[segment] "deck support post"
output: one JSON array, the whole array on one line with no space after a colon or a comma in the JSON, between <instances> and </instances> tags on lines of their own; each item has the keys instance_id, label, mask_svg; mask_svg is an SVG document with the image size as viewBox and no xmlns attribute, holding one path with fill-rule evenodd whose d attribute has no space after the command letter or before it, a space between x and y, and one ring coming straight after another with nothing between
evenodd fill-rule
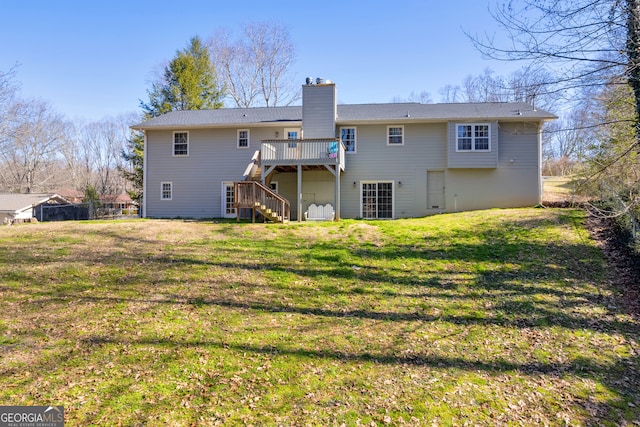
<instances>
[{"instance_id":1,"label":"deck support post","mask_svg":"<svg viewBox=\"0 0 640 427\"><path fill-rule=\"evenodd\" d=\"M298 164L297 167L297 221L300 222L302 221L303 212L302 211L302 165Z\"/></svg>"},{"instance_id":2,"label":"deck support post","mask_svg":"<svg viewBox=\"0 0 640 427\"><path fill-rule=\"evenodd\" d=\"M340 169L339 165L335 165L335 189L334 191L335 221L339 221L340 219Z\"/></svg>"}]
</instances>

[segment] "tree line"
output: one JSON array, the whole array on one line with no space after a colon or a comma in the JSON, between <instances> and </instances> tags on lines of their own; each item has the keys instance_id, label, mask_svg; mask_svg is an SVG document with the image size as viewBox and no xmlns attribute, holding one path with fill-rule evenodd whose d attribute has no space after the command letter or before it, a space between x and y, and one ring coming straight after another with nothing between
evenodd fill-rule
<instances>
[{"instance_id":1,"label":"tree line","mask_svg":"<svg viewBox=\"0 0 640 427\"><path fill-rule=\"evenodd\" d=\"M497 60L522 62L522 68L508 76L498 76L489 69L467 77L460 85L448 85L440 90L440 102L499 102L520 101L558 114L560 119L545 126L543 136L543 173L569 175L575 178L576 190L594 200L617 206L613 211L640 214L640 167L638 163L640 130L640 0L576 0L568 3L551 0L509 0L497 2L490 11L503 37L468 34L469 38L484 55ZM147 91L147 100L140 102L141 114L107 119L92 123L71 123L56 113L45 101L19 99L14 68L0 75L0 191L28 192L39 191L66 185L82 189L90 186L100 192L127 189L134 199L142 197L142 176L144 141L141 134L128 132L129 124L171 111L233 106L242 108L260 106L270 107L293 104L300 98L299 85L293 81L291 70L296 52L286 27L278 24L249 23L237 34L222 29L206 40L194 36L162 69ZM423 91L393 101L433 102L430 93Z\"/></svg>"},{"instance_id":2,"label":"tree line","mask_svg":"<svg viewBox=\"0 0 640 427\"><path fill-rule=\"evenodd\" d=\"M141 133L131 131L128 126L170 111L219 108L225 105L242 107L290 105L299 99L299 88L292 83L291 66L295 58L295 49L286 27L276 23L255 22L244 25L238 35L228 30L220 30L206 41L196 36L166 64L147 90L148 99L140 102L140 112L104 118L96 121L71 120L60 114L45 100L20 98L20 85L17 78L18 66L6 71L0 70L0 192L25 193L58 191L64 188L102 196L119 194L126 191L134 199L140 201L142 197L142 184L144 141Z\"/></svg>"},{"instance_id":3,"label":"tree line","mask_svg":"<svg viewBox=\"0 0 640 427\"><path fill-rule=\"evenodd\" d=\"M0 192L25 193L58 191L64 189L91 191L104 195L118 195L128 187L125 179L118 173L118 169L125 167L121 153L129 136L128 126L136 120L136 115L112 117L90 122L68 119L59 113L46 101L19 97L19 85L16 79L16 67L0 74Z\"/></svg>"}]
</instances>

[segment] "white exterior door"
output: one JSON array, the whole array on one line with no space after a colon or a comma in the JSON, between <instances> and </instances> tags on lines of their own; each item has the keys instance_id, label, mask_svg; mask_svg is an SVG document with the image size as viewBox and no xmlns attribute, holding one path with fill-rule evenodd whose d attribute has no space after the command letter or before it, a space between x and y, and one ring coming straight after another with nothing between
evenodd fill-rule
<instances>
[{"instance_id":1,"label":"white exterior door","mask_svg":"<svg viewBox=\"0 0 640 427\"><path fill-rule=\"evenodd\" d=\"M237 217L236 210L233 205L234 201L234 187L233 182L222 182L222 189L221 193L222 197L222 218L233 218Z\"/></svg>"}]
</instances>

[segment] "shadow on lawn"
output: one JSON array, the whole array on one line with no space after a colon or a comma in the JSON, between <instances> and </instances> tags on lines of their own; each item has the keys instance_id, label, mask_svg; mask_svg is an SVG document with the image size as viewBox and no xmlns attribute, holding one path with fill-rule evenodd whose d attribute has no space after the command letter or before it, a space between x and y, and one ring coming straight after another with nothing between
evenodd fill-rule
<instances>
[{"instance_id":1,"label":"shadow on lawn","mask_svg":"<svg viewBox=\"0 0 640 427\"><path fill-rule=\"evenodd\" d=\"M240 352L249 352L261 354L293 356L314 359L329 359L348 362L352 361L358 363L369 362L387 365L401 365L424 366L435 368L454 368L473 371L478 370L499 373L519 371L528 374L553 374L562 375L568 373L583 377L593 377L593 372L599 372L617 370L616 365L605 365L599 364L585 358L579 358L569 363L516 363L500 359L489 361L475 360L462 357L443 357L423 355L397 355L393 354L361 352L362 353L296 348L289 348L271 345L264 346L223 341L211 341L158 338L142 338L132 339L93 335L79 340L85 345L93 346L109 344L135 346L155 346L185 348L210 348L225 349ZM625 360L623 365L627 365L629 361Z\"/></svg>"},{"instance_id":2,"label":"shadow on lawn","mask_svg":"<svg viewBox=\"0 0 640 427\"><path fill-rule=\"evenodd\" d=\"M264 346L242 343L233 343L225 341L187 340L159 338L120 339L107 336L98 336L94 335L80 340L85 346L120 345L148 347L153 346L173 348L223 349L241 354L245 353L315 359L328 359L341 362L368 363L387 365L426 367L434 369L458 369L472 372L481 371L496 375L514 373L536 376L541 375L556 377L560 380L567 375L591 379L605 384L613 390L618 397L610 401L600 402L584 397L574 396L575 403L585 408L592 418L587 421L586 425L599 425L604 420L615 421L635 419L640 413L633 402L638 398L637 386L640 380L640 375L636 368L640 363L640 359L637 355L629 358L622 358L610 365L600 364L587 358L577 358L568 363L548 363L532 362L516 363L502 359L486 360L478 360L456 356L445 357L439 356L360 352L348 352L286 347L282 345L270 345Z\"/></svg>"},{"instance_id":3,"label":"shadow on lawn","mask_svg":"<svg viewBox=\"0 0 640 427\"><path fill-rule=\"evenodd\" d=\"M329 317L334 318L357 318L361 319L400 322L418 321L423 322L446 322L458 325L489 325L507 327L528 328L557 326L577 330L592 330L600 332L618 332L630 337L636 337L639 331L637 326L628 322L611 319L596 319L586 316L572 315L534 305L520 301L504 301L496 305L490 312L495 311L495 315L475 315L429 314L419 309L411 312L366 310L345 308L337 309L289 304L285 305L274 301L258 301L201 297L191 298L184 298L178 295L168 295L164 298L149 299L133 297L129 298L77 295L72 297L44 299L40 303L67 301L71 300L93 302L162 304L190 306L196 307L209 305L234 309L251 310L269 313L283 313Z\"/></svg>"},{"instance_id":4,"label":"shadow on lawn","mask_svg":"<svg viewBox=\"0 0 640 427\"><path fill-rule=\"evenodd\" d=\"M555 244L512 240L507 231L555 226L554 222L523 220L506 225L506 231L495 227L476 236L480 243L440 245L418 241L414 244L400 244L349 246L339 241L326 241L297 246L283 240L258 242L249 248L222 244L214 253L202 248L176 246L159 251L152 246L158 242L136 242L139 250L116 254L107 252L102 255L87 253L77 254L74 261L87 266L99 264L116 267L145 268L159 280L151 288L149 283L128 284L126 278L95 286L117 294L93 294L87 286L73 293L68 286L42 288L35 283L9 291L27 294L38 303L61 302L79 304L89 302L165 304L191 307L207 305L244 310L342 318L353 318L399 322L447 322L457 325L491 325L522 328L552 327L620 334L634 342L640 334L638 324L615 317L615 309L598 288L606 286L601 277L602 258L598 250L589 244ZM529 362L517 363L505 360L476 360L459 356L443 357L386 353L349 352L221 342L146 338L130 339L98 335L82 338L84 345L123 344L145 346L206 347L224 348L234 351L347 361L462 369L501 373L518 372L535 375L572 375L599 380L623 396L638 396L636 387L640 382L638 354L620 358L610 366L585 358L578 358L566 364ZM171 290L178 281L164 276L173 268L188 269L210 269L228 271L227 277L242 277L238 272L256 273L260 277L263 272L287 273L320 282L325 278L331 279L331 287L309 289L304 283L288 289L275 289L276 295L247 292L257 284L239 280L234 282L238 289L226 297L223 279L196 279L203 284L201 293ZM331 308L331 297L337 295L364 295L372 299L411 298L416 305L397 304L398 310L361 309L353 303L342 308ZM432 314L429 310L430 298L467 302L484 298L488 302L486 308L461 314ZM278 293L299 293L297 301L304 300L303 296L326 297L321 305L312 302L282 304L278 299ZM15 257L26 263L43 261L24 247ZM340 287L341 280L365 284L368 290ZM128 297L117 296L118 291L126 291L126 295L143 295L151 289L158 298ZM472 267L481 264L502 264L510 264L509 270ZM11 271L11 280L26 281L33 276ZM618 403L610 402L594 410L604 414ZM599 308L598 315L585 314L581 308ZM438 262L451 264L444 272ZM461 238L470 236L470 231L461 231ZM415 269L402 267L402 259ZM594 403L585 401L584 405L593 409Z\"/></svg>"}]
</instances>

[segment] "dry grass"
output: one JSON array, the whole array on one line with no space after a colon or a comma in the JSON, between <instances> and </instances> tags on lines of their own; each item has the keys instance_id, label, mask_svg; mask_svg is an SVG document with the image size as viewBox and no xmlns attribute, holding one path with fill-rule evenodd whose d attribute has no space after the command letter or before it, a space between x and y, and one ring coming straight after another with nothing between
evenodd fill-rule
<instances>
[{"instance_id":1,"label":"dry grass","mask_svg":"<svg viewBox=\"0 0 640 427\"><path fill-rule=\"evenodd\" d=\"M0 314L0 405L64 405L67 425L463 425L629 425L640 416L638 340L639 319L620 310L600 252L584 230L582 212L550 209L518 209L464 213L409 220L276 225L172 221L76 222L0 227L0 294L4 306Z\"/></svg>"}]
</instances>

